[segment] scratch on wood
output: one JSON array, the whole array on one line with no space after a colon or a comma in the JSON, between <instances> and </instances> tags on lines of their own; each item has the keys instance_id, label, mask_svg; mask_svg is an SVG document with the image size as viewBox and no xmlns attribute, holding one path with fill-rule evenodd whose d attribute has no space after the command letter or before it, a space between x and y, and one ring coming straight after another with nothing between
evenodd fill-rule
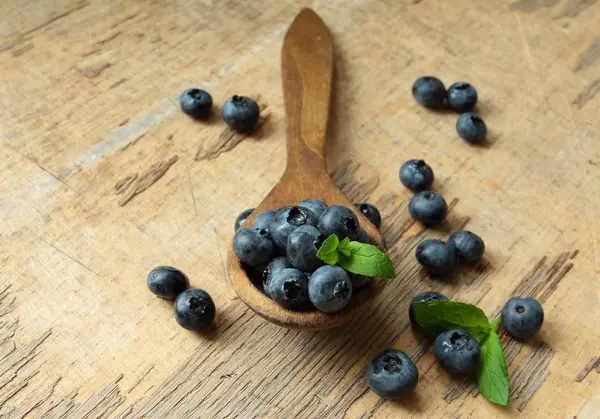
<instances>
[{"instance_id":1,"label":"scratch on wood","mask_svg":"<svg viewBox=\"0 0 600 419\"><path fill-rule=\"evenodd\" d=\"M21 56L26 52L34 48L34 45L31 43L13 51L12 54L13 57L17 57Z\"/></svg>"},{"instance_id":2,"label":"scratch on wood","mask_svg":"<svg viewBox=\"0 0 600 419\"><path fill-rule=\"evenodd\" d=\"M591 370L596 369L596 371L600 373L600 356L596 356L591 359L578 374L575 379L576 382L582 382L587 376Z\"/></svg>"},{"instance_id":3,"label":"scratch on wood","mask_svg":"<svg viewBox=\"0 0 600 419\"><path fill-rule=\"evenodd\" d=\"M109 89L112 89L124 83L129 79L126 78L121 78L121 79L114 83L109 86ZM120 124L121 127L124 124Z\"/></svg>"},{"instance_id":4,"label":"scratch on wood","mask_svg":"<svg viewBox=\"0 0 600 419\"><path fill-rule=\"evenodd\" d=\"M129 187L137 178L138 174L136 172L135 174L127 176L116 183L114 187L117 195L122 193L129 188Z\"/></svg>"},{"instance_id":5,"label":"scratch on wood","mask_svg":"<svg viewBox=\"0 0 600 419\"><path fill-rule=\"evenodd\" d=\"M148 375L153 369L155 366L153 363L132 385L127 391L127 393L131 393Z\"/></svg>"},{"instance_id":6,"label":"scratch on wood","mask_svg":"<svg viewBox=\"0 0 600 419\"><path fill-rule=\"evenodd\" d=\"M243 133L237 132L227 127L221 133L216 139L206 139L201 142L198 147L195 156L195 161L208 160L208 161L216 159L220 155L233 149L244 140L250 137L251 133ZM261 97L257 97L257 101L259 105L260 115L255 131L257 131L270 119L271 113L267 111L268 105L264 102L259 102Z\"/></svg>"},{"instance_id":7,"label":"scratch on wood","mask_svg":"<svg viewBox=\"0 0 600 419\"><path fill-rule=\"evenodd\" d=\"M582 91L573 102L575 104L580 108L581 108L597 94L600 90L600 77L599 79L594 80L591 84Z\"/></svg>"},{"instance_id":8,"label":"scratch on wood","mask_svg":"<svg viewBox=\"0 0 600 419\"><path fill-rule=\"evenodd\" d=\"M156 163L151 166L150 169L137 178L135 180L123 194L118 203L120 207L125 205L133 198L137 195L145 191L160 179L178 159L177 154L168 160Z\"/></svg>"},{"instance_id":9,"label":"scratch on wood","mask_svg":"<svg viewBox=\"0 0 600 419\"><path fill-rule=\"evenodd\" d=\"M600 38L598 38L590 43L578 58L577 63L573 66L572 71L576 72L593 64L600 56Z\"/></svg>"},{"instance_id":10,"label":"scratch on wood","mask_svg":"<svg viewBox=\"0 0 600 419\"><path fill-rule=\"evenodd\" d=\"M95 44L99 45L103 45L115 39L122 34L120 33L122 32L118 31L113 34L107 37L96 42Z\"/></svg>"},{"instance_id":11,"label":"scratch on wood","mask_svg":"<svg viewBox=\"0 0 600 419\"><path fill-rule=\"evenodd\" d=\"M511 384L510 395L510 401L518 400L519 404L517 408L521 413L524 410L528 403L545 381L549 374L548 367L556 351L544 343L538 341L533 344L533 346L519 366L509 375L509 380Z\"/></svg>"},{"instance_id":12,"label":"scratch on wood","mask_svg":"<svg viewBox=\"0 0 600 419\"><path fill-rule=\"evenodd\" d=\"M511 9L519 10L524 12L529 13L533 12L540 8L550 8L555 6L560 3L560 0L520 0L509 5Z\"/></svg>"},{"instance_id":13,"label":"scratch on wood","mask_svg":"<svg viewBox=\"0 0 600 419\"><path fill-rule=\"evenodd\" d=\"M114 28L122 24L131 20L137 16L139 14L136 12L111 25L111 28Z\"/></svg>"},{"instance_id":14,"label":"scratch on wood","mask_svg":"<svg viewBox=\"0 0 600 419\"><path fill-rule=\"evenodd\" d=\"M583 11L587 8L594 4L597 0L567 0L561 11L552 18L557 19L565 17L568 18L572 18L576 17Z\"/></svg>"},{"instance_id":15,"label":"scratch on wood","mask_svg":"<svg viewBox=\"0 0 600 419\"><path fill-rule=\"evenodd\" d=\"M143 132L145 133L142 133L136 137L131 141L124 145L120 150L121 152L124 151L130 147L134 145L142 139L147 133L148 132Z\"/></svg>"},{"instance_id":16,"label":"scratch on wood","mask_svg":"<svg viewBox=\"0 0 600 419\"><path fill-rule=\"evenodd\" d=\"M95 64L94 64L90 66L83 69L82 71L84 75L85 76L89 78L93 78L98 76L99 75L105 70L111 67L112 64L111 64L107 62L103 62Z\"/></svg>"}]
</instances>

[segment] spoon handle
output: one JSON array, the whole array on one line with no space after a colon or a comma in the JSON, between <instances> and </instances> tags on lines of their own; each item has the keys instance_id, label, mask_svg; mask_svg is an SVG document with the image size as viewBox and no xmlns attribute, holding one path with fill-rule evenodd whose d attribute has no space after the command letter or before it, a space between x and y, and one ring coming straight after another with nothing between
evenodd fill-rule
<instances>
[{"instance_id":1,"label":"spoon handle","mask_svg":"<svg viewBox=\"0 0 600 419\"><path fill-rule=\"evenodd\" d=\"M306 168L326 170L325 157L325 143L331 96L333 72L333 47L331 35L321 18L311 9L303 9L297 16L286 34L282 50L282 78L286 117L286 132L288 145L287 172L297 172Z\"/></svg>"}]
</instances>

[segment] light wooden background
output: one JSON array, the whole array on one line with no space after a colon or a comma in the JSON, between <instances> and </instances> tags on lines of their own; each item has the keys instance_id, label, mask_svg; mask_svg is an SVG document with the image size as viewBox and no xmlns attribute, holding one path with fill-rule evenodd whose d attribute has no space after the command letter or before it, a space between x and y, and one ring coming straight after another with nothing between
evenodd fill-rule
<instances>
[{"instance_id":1,"label":"light wooden background","mask_svg":"<svg viewBox=\"0 0 600 419\"><path fill-rule=\"evenodd\" d=\"M433 417L598 417L600 406L599 278L600 274L600 1L588 0L441 1L437 0L202 1L2 0L0 14L0 417L202 417L360 418ZM383 211L383 231L399 274L361 317L342 329L319 333L292 332L264 322L236 298L224 272L224 257L237 213L260 202L281 175L285 164L284 120L279 71L279 52L285 30L301 6L311 6L323 17L335 38L337 73L327 161L336 182L352 201L371 201ZM470 381L453 381L437 367L429 347L411 332L407 315L408 302L418 291L437 289L458 300L478 304L492 317L512 294L536 296L544 305L547 320L536 340L525 345L503 336L512 386L510 407L503 409L484 401ZM411 83L425 73L439 76L446 84L461 80L472 81L481 96L478 108L490 129L487 146L470 147L455 134L456 114L429 112L412 102ZM188 274L193 285L208 290L219 307L215 328L203 336L178 328L169 305L150 294L144 281L148 272L158 264L173 264ZM462 269L453 283L432 282L414 262L414 246L425 237L439 238L462 226L482 235L488 248L486 260L474 269ZM218 117L207 123L195 123L178 110L177 96L191 85L208 89L218 105L234 93L259 97L267 120L256 134L248 138L229 132ZM398 183L398 168L407 158L425 158L436 171L435 188L453 203L447 224L427 231L410 220L406 206L411 194ZM402 348L416 361L421 377L415 396L406 405L382 400L365 388L364 369L369 357L384 347Z\"/></svg>"}]
</instances>

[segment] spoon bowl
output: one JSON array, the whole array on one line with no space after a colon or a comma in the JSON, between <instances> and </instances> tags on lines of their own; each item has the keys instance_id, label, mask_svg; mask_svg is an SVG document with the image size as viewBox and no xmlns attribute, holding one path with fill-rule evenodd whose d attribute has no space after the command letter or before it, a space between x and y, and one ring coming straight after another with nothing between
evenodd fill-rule
<instances>
[{"instance_id":1,"label":"spoon bowl","mask_svg":"<svg viewBox=\"0 0 600 419\"><path fill-rule=\"evenodd\" d=\"M320 17L309 9L303 9L297 16L287 32L282 50L282 76L286 117L286 129L288 156L286 169L281 179L243 224L249 226L257 215L263 211L296 205L304 199L313 198L321 199L328 205L342 205L351 209L357 216L362 227L367 231L373 244L385 251L385 243L380 233L353 204L349 202L332 181L327 171L325 159L325 144L333 77L333 47L330 33ZM336 327L357 316L366 305L383 287L385 281L375 278L370 285L352 295L350 302L342 311L332 314L316 311L294 311L283 308L266 296L250 279L229 245L227 267L231 283L242 301L263 318L281 326L306 330L320 330Z\"/></svg>"}]
</instances>

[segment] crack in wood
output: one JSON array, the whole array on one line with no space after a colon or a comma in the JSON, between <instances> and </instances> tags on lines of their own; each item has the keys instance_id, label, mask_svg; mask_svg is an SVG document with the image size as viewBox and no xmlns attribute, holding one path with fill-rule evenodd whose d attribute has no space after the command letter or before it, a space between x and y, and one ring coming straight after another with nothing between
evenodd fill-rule
<instances>
[{"instance_id":1,"label":"crack in wood","mask_svg":"<svg viewBox=\"0 0 600 419\"><path fill-rule=\"evenodd\" d=\"M576 383L577 382L582 382L593 369L596 369L596 372L600 373L600 356L595 356L590 360L578 374L575 378Z\"/></svg>"},{"instance_id":2,"label":"crack in wood","mask_svg":"<svg viewBox=\"0 0 600 419\"><path fill-rule=\"evenodd\" d=\"M129 176L116 184L117 193L123 195L118 202L119 206L124 206L132 199L149 188L161 178L178 159L177 154L168 160L163 161L153 164L148 170L138 177L137 174ZM127 189L123 190L123 184L127 184ZM136 177L132 180L126 180L132 176ZM117 186L121 186L118 189Z\"/></svg>"}]
</instances>

